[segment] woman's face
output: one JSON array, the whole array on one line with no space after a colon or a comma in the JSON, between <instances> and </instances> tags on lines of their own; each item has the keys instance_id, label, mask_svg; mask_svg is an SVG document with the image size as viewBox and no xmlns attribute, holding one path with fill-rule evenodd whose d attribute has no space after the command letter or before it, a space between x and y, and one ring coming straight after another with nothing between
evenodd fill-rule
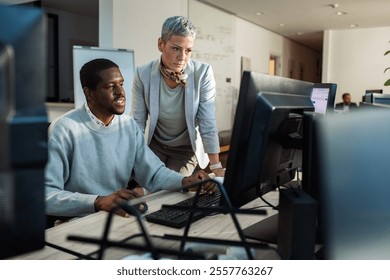
<instances>
[{"instance_id":1,"label":"woman's face","mask_svg":"<svg viewBox=\"0 0 390 280\"><path fill-rule=\"evenodd\" d=\"M190 36L184 37L186 36L181 36L173 35L165 44L159 37L158 42L158 47L162 54L162 60L165 66L166 67L176 72L181 72L185 67L191 56L192 50L194 43L194 38Z\"/></svg>"}]
</instances>

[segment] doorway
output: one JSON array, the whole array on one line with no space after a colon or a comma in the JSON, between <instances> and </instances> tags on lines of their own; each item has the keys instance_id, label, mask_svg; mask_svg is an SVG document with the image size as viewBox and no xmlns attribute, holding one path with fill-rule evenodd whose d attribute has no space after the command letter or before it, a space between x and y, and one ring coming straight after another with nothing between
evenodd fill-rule
<instances>
[{"instance_id":1,"label":"doorway","mask_svg":"<svg viewBox=\"0 0 390 280\"><path fill-rule=\"evenodd\" d=\"M270 55L269 62L268 71L269 75L276 76L280 76L280 57L275 55Z\"/></svg>"}]
</instances>

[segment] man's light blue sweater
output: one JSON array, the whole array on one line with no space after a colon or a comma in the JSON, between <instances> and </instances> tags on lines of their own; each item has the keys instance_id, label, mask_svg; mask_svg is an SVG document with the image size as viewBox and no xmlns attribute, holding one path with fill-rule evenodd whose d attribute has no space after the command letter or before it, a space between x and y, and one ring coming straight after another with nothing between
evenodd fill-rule
<instances>
[{"instance_id":1,"label":"man's light blue sweater","mask_svg":"<svg viewBox=\"0 0 390 280\"><path fill-rule=\"evenodd\" d=\"M73 110L61 117L51 124L49 134L49 157L45 172L46 210L47 215L66 216L81 216L95 212L94 202L97 197L111 194L120 188L126 187L131 175L141 185L152 192L164 189L177 189L181 187L182 175L167 168L147 146L143 134L134 120L129 115L116 115L110 126L101 126L92 121L84 106L80 108Z\"/></svg>"}]
</instances>

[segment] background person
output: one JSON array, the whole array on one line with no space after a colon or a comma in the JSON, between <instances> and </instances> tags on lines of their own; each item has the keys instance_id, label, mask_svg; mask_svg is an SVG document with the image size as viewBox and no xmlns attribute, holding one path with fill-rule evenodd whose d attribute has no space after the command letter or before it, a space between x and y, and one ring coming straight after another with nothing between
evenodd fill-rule
<instances>
[{"instance_id":1,"label":"background person","mask_svg":"<svg viewBox=\"0 0 390 280\"><path fill-rule=\"evenodd\" d=\"M335 109L338 110L342 110L346 112L351 111L358 108L357 104L352 102L351 101L351 97L350 93L344 93L342 96L342 98L343 102L338 103L335 105Z\"/></svg>"}]
</instances>

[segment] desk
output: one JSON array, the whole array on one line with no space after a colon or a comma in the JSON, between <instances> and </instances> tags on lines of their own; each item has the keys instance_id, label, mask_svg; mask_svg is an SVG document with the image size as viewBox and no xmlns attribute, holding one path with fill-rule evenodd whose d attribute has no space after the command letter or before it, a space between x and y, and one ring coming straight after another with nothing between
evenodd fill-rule
<instances>
[{"instance_id":1,"label":"desk","mask_svg":"<svg viewBox=\"0 0 390 280\"><path fill-rule=\"evenodd\" d=\"M86 255L97 251L99 246L95 244L81 242L68 240L68 235L81 236L91 238L100 238L103 234L106 222L109 215L107 212L103 211L67 222L46 230L46 242ZM213 216L209 216L197 221L191 225L189 236L216 238L228 240L239 240L237 232L229 214L218 214ZM108 240L120 241L125 239L140 232L139 225L135 217L126 218L115 215L114 214ZM21 259L30 260L45 259L56 260L77 259L76 256L48 246L46 246L41 250L18 256L12 259ZM161 191L159 196L151 195L151 199L146 198L149 208L148 213L158 210L163 203L175 203L191 195L190 193L184 193ZM150 234L161 236L165 234L181 235L184 229L177 229L163 226L156 224L145 222L146 228ZM237 217L240 224L241 228L245 228L277 212L267 207L267 215L256 215L238 214ZM120 248L110 248L105 251L103 259L121 259L134 253L128 249ZM256 253L256 259L279 259L275 247L271 249L258 249ZM279 196L277 191L268 193L263 197L271 203L277 206ZM156 244L169 247L176 246L178 242L158 238L154 238ZM246 208L266 205L261 199L257 199L242 207ZM139 237L131 241L136 242Z\"/></svg>"}]
</instances>

